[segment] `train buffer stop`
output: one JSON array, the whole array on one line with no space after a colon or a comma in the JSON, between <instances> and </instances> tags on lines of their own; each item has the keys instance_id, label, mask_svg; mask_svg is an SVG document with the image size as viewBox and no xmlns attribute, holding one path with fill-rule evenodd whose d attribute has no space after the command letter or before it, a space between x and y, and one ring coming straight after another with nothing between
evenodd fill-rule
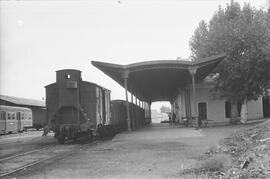
<instances>
[{"instance_id":1,"label":"train buffer stop","mask_svg":"<svg viewBox=\"0 0 270 179\"><path fill-rule=\"evenodd\" d=\"M169 101L172 105L179 96L183 96L181 107L174 105L173 110L182 110L182 119L187 118L189 122L192 122L194 127L198 127L198 119L202 104L198 104L200 96L197 96L197 85L203 81L226 56L225 54L220 54L195 61L175 60L171 60L149 61L136 63L125 65L115 64L96 61L91 61L92 65L99 69L114 80L124 88L125 88L126 104L128 106L128 91L131 95L131 102L137 104L137 100L143 104L148 106L150 110L151 103L159 101ZM132 130L132 112L129 107L127 107L127 118L128 130ZM135 96L135 102L133 100Z\"/></svg>"}]
</instances>

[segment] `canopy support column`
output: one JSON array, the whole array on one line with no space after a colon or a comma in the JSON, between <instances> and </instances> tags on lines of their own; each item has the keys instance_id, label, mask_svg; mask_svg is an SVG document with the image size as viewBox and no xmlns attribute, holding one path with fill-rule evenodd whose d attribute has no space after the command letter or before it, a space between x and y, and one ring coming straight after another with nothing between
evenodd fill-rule
<instances>
[{"instance_id":1,"label":"canopy support column","mask_svg":"<svg viewBox=\"0 0 270 179\"><path fill-rule=\"evenodd\" d=\"M131 94L131 105L132 103L131 110L131 117L132 129L135 130L136 129L135 125L135 121L136 119L134 110L136 110L134 108L135 106L133 102L134 102L133 99L134 95L132 94L134 93L132 89Z\"/></svg>"},{"instance_id":2,"label":"canopy support column","mask_svg":"<svg viewBox=\"0 0 270 179\"><path fill-rule=\"evenodd\" d=\"M127 130L130 131L131 131L131 127L130 114L129 108L128 95L128 84L127 86L128 74L129 74L128 71L125 71L122 75L122 76L124 80L125 91L126 99L126 105L127 121Z\"/></svg>"},{"instance_id":3,"label":"canopy support column","mask_svg":"<svg viewBox=\"0 0 270 179\"><path fill-rule=\"evenodd\" d=\"M199 128L199 124L197 108L196 95L196 88L195 79L195 75L197 71L198 66L197 68L197 66L193 66L188 68L192 78L192 85L193 99L192 104L193 102L194 114L195 120L196 124L195 125L197 130Z\"/></svg>"},{"instance_id":4,"label":"canopy support column","mask_svg":"<svg viewBox=\"0 0 270 179\"><path fill-rule=\"evenodd\" d=\"M148 103L149 107L149 112L150 124L152 122L151 113L151 104L153 103L150 102Z\"/></svg>"}]
</instances>

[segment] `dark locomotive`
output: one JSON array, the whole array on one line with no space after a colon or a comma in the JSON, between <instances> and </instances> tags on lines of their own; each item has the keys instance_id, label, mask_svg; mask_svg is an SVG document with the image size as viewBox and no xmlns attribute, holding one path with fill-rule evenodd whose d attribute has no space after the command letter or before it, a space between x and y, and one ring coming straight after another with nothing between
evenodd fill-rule
<instances>
[{"instance_id":1,"label":"dark locomotive","mask_svg":"<svg viewBox=\"0 0 270 179\"><path fill-rule=\"evenodd\" d=\"M56 72L56 83L51 84L46 87L46 96L47 118L59 142L60 143L64 143L66 139L71 139L75 140L81 136L87 136L91 141L94 133L95 135L97 128L109 123L110 115L110 91L96 84L88 82L82 80L81 75L81 71L77 70L60 70Z\"/></svg>"},{"instance_id":2,"label":"dark locomotive","mask_svg":"<svg viewBox=\"0 0 270 179\"><path fill-rule=\"evenodd\" d=\"M45 87L46 89L46 108L47 112L46 116L50 126L58 140L61 144L65 142L65 140L70 139L76 140L79 137L83 136L92 142L93 136L100 137L106 137L111 136L119 132L126 130L127 128L126 102L121 100L115 100L111 102L110 97L110 90L104 88L96 84L81 80L81 71L70 69L65 70L60 70L56 72L56 82ZM144 125L148 122L145 117L145 110L134 104L130 103L129 107L130 107L132 123L132 128L135 129Z\"/></svg>"}]
</instances>

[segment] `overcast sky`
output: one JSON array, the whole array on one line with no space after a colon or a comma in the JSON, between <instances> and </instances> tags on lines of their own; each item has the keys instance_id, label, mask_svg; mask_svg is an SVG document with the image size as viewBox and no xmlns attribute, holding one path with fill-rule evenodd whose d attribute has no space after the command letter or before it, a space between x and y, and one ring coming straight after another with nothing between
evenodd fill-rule
<instances>
[{"instance_id":1,"label":"overcast sky","mask_svg":"<svg viewBox=\"0 0 270 179\"><path fill-rule=\"evenodd\" d=\"M153 0L142 1L128 0L114 1L110 0L96 1L66 1L62 0L56 1L0 1L0 94L37 99L45 98L45 90L44 86L55 82L55 70L69 68L81 70L83 80L93 82L112 90L112 99L124 99L124 92L123 88L96 68L91 65L91 60L103 61L112 63L127 64L141 61L175 59L179 57L188 58L190 54L188 42L200 20L209 20L220 5L224 6L231 1L213 0L181 0L177 1ZM266 0L238 1L242 4L247 1L257 8L265 8Z\"/></svg>"}]
</instances>

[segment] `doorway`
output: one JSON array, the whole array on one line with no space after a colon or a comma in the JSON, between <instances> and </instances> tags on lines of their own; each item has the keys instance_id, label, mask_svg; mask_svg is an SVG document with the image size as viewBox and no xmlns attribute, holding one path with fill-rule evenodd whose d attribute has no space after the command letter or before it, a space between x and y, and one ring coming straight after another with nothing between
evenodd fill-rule
<instances>
[{"instance_id":1,"label":"doorway","mask_svg":"<svg viewBox=\"0 0 270 179\"><path fill-rule=\"evenodd\" d=\"M262 100L263 104L263 117L266 118L270 117L270 96L264 96Z\"/></svg>"},{"instance_id":2,"label":"doorway","mask_svg":"<svg viewBox=\"0 0 270 179\"><path fill-rule=\"evenodd\" d=\"M207 120L207 104L205 102L202 102L198 103L198 116L200 121L203 120Z\"/></svg>"}]
</instances>

